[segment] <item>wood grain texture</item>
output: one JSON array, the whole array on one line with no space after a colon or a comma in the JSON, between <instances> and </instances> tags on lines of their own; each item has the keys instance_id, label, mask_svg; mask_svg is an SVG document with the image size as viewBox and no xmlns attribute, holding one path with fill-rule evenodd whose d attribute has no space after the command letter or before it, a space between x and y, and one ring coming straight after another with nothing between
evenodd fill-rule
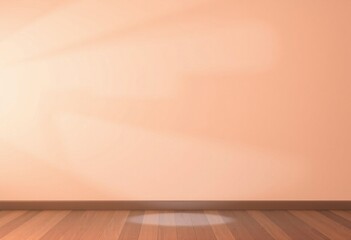
<instances>
[{"instance_id":1,"label":"wood grain texture","mask_svg":"<svg viewBox=\"0 0 351 240\"><path fill-rule=\"evenodd\" d=\"M128 216L125 223L121 233L119 237L120 240L137 240L139 237L140 232L142 224L134 222L133 223L133 218L138 218L142 220L140 221L143 221L144 213L144 211L131 211Z\"/></svg>"},{"instance_id":2,"label":"wood grain texture","mask_svg":"<svg viewBox=\"0 0 351 240\"><path fill-rule=\"evenodd\" d=\"M0 211L0 240L93 240L115 239L122 240L194 240L262 240L299 240L303 239L322 240L326 239L341 240L351 240L351 224L349 211L228 211L220 211L208 210L206 211L12 211Z\"/></svg>"},{"instance_id":3,"label":"wood grain texture","mask_svg":"<svg viewBox=\"0 0 351 240\"><path fill-rule=\"evenodd\" d=\"M205 211L205 214L212 229L217 239L234 240L235 240L235 238L226 225L226 223L224 219L223 219L218 211Z\"/></svg>"},{"instance_id":4,"label":"wood grain texture","mask_svg":"<svg viewBox=\"0 0 351 240\"><path fill-rule=\"evenodd\" d=\"M198 212L192 212L192 214L190 216L191 221L193 224L197 239L206 240L216 240L216 238L213 231L211 227L209 227L210 225L205 215L201 212L197 211Z\"/></svg>"},{"instance_id":5,"label":"wood grain texture","mask_svg":"<svg viewBox=\"0 0 351 240\"><path fill-rule=\"evenodd\" d=\"M101 238L101 237L104 232L105 228L109 223L113 217L113 212L109 211L89 211L86 217L87 219L86 224L84 227L85 231L81 231L79 237L77 234L76 239L89 240L95 240ZM100 219L97 222L96 219Z\"/></svg>"},{"instance_id":6,"label":"wood grain texture","mask_svg":"<svg viewBox=\"0 0 351 240\"><path fill-rule=\"evenodd\" d=\"M146 211L144 217L143 215L143 220L140 232L139 239L140 240L152 240L157 239L158 233L158 224L156 224L154 223L158 223L159 219L158 213L155 211Z\"/></svg>"},{"instance_id":7,"label":"wood grain texture","mask_svg":"<svg viewBox=\"0 0 351 240\"><path fill-rule=\"evenodd\" d=\"M66 240L80 239L85 232L89 230L89 222L92 215L90 211L84 211L79 214L77 218L75 218L75 212L73 212L69 215L71 215L71 220L73 221L65 222L64 221L63 231L59 231L59 237L61 237L57 239L68 239ZM52 239L51 237L49 238L45 235L45 239Z\"/></svg>"},{"instance_id":8,"label":"wood grain texture","mask_svg":"<svg viewBox=\"0 0 351 240\"><path fill-rule=\"evenodd\" d=\"M347 228L342 225L319 213L314 211L292 211L292 214L296 216L306 223L307 224L318 230L326 236L334 240L340 240L351 239L351 233ZM336 232L335 229L339 229Z\"/></svg>"},{"instance_id":9,"label":"wood grain texture","mask_svg":"<svg viewBox=\"0 0 351 240\"><path fill-rule=\"evenodd\" d=\"M129 211L112 211L113 213L113 215L109 222L105 227L104 231L100 239L118 239L123 229L129 214Z\"/></svg>"},{"instance_id":10,"label":"wood grain texture","mask_svg":"<svg viewBox=\"0 0 351 240\"><path fill-rule=\"evenodd\" d=\"M40 237L41 240L60 239L68 239L70 232L79 231L79 224L84 214L84 211L72 211L54 227L47 232L41 239Z\"/></svg>"},{"instance_id":11,"label":"wood grain texture","mask_svg":"<svg viewBox=\"0 0 351 240\"><path fill-rule=\"evenodd\" d=\"M21 215L22 215L26 212L24 211L1 211L0 214L0 228L4 225L13 220Z\"/></svg>"},{"instance_id":12,"label":"wood grain texture","mask_svg":"<svg viewBox=\"0 0 351 240\"><path fill-rule=\"evenodd\" d=\"M294 239L308 239L323 240L327 240L328 238L320 232L316 230L296 217L293 216L293 215L286 211L266 211L265 214L277 225L290 236Z\"/></svg>"},{"instance_id":13,"label":"wood grain texture","mask_svg":"<svg viewBox=\"0 0 351 240\"><path fill-rule=\"evenodd\" d=\"M177 239L176 224L175 219L175 215L174 213L169 211L164 211L166 212L159 212L161 213L159 219L159 224L158 239L161 240L175 240Z\"/></svg>"},{"instance_id":14,"label":"wood grain texture","mask_svg":"<svg viewBox=\"0 0 351 240\"><path fill-rule=\"evenodd\" d=\"M27 212L17 217L0 227L0 239L18 228L18 226L20 226L30 219L35 216L38 212L36 212L30 211L32 212Z\"/></svg>"},{"instance_id":15,"label":"wood grain texture","mask_svg":"<svg viewBox=\"0 0 351 240\"><path fill-rule=\"evenodd\" d=\"M340 216L341 217L342 217L347 220L351 222L351 212L349 211L332 211L332 213L333 213Z\"/></svg>"},{"instance_id":16,"label":"wood grain texture","mask_svg":"<svg viewBox=\"0 0 351 240\"><path fill-rule=\"evenodd\" d=\"M220 213L227 219L232 219L232 220L226 223L226 224L234 237L238 240L255 240L254 238L248 230L244 225L244 224L237 219L235 219L231 211L224 211Z\"/></svg>"},{"instance_id":17,"label":"wood grain texture","mask_svg":"<svg viewBox=\"0 0 351 240\"><path fill-rule=\"evenodd\" d=\"M320 213L341 224L351 229L351 220L348 220L347 216L344 214L337 213L337 214L333 212L329 211L321 211Z\"/></svg>"},{"instance_id":18,"label":"wood grain texture","mask_svg":"<svg viewBox=\"0 0 351 240\"><path fill-rule=\"evenodd\" d=\"M243 225L250 233L256 240L259 235L261 240L274 240L272 236L253 218L245 211L234 211L233 214L234 218L239 222L243 224Z\"/></svg>"},{"instance_id":19,"label":"wood grain texture","mask_svg":"<svg viewBox=\"0 0 351 240\"><path fill-rule=\"evenodd\" d=\"M292 240L292 238L287 235L282 229L269 219L266 215L259 211L249 211L249 213L265 230L275 239L288 240Z\"/></svg>"},{"instance_id":20,"label":"wood grain texture","mask_svg":"<svg viewBox=\"0 0 351 240\"><path fill-rule=\"evenodd\" d=\"M190 213L188 212L181 212L176 214L176 221L177 239L180 240L190 240L197 239L195 231L191 220Z\"/></svg>"},{"instance_id":21,"label":"wood grain texture","mask_svg":"<svg viewBox=\"0 0 351 240\"><path fill-rule=\"evenodd\" d=\"M38 214L21 225L21 227L15 229L0 239L5 240L15 240L20 239L25 240L38 239L41 237L52 228L60 221L70 212L66 211L62 211L58 212L50 211L43 211Z\"/></svg>"}]
</instances>

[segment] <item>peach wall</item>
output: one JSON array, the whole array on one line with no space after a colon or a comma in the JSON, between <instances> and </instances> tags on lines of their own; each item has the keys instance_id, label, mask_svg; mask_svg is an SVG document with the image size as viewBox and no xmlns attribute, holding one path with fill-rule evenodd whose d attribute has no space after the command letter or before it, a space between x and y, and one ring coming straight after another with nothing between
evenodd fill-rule
<instances>
[{"instance_id":1,"label":"peach wall","mask_svg":"<svg viewBox=\"0 0 351 240\"><path fill-rule=\"evenodd\" d=\"M188 0L115 1L111 0L20 0L0 2L0 200L264 200L351 200L351 0L248 1Z\"/></svg>"}]
</instances>

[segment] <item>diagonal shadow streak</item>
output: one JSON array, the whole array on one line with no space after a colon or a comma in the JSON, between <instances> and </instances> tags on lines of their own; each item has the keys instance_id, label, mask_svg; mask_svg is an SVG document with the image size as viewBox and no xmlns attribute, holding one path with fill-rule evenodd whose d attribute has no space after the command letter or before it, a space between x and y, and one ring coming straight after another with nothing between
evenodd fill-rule
<instances>
[{"instance_id":1,"label":"diagonal shadow streak","mask_svg":"<svg viewBox=\"0 0 351 240\"><path fill-rule=\"evenodd\" d=\"M50 4L46 5L36 12L28 18L26 18L24 22L22 22L9 30L8 31L6 35L2 36L1 35L0 42L11 36L34 23L36 21L62 8L67 5L72 3L78 0L54 0L56 1L51 1Z\"/></svg>"},{"instance_id":2,"label":"diagonal shadow streak","mask_svg":"<svg viewBox=\"0 0 351 240\"><path fill-rule=\"evenodd\" d=\"M102 192L100 190L76 176L61 168L48 164L44 161L23 150L20 149L12 144L0 140L0 145L1 149L0 153L1 161L9 161L16 161L16 165L12 170L17 173L18 171L22 178L24 173L28 177L32 176L32 169L40 170L40 175L33 177L32 181L39 183L43 183L49 181L58 185L55 187L64 187L66 191L70 192L74 191L79 188L83 194L87 194L88 193L92 195L97 194L102 195ZM28 189L24 189L25 192L28 192ZM4 165L10 167L14 165ZM1 188L5 185L0 184ZM11 158L7 159L5 158L11 156ZM7 171L11 171L11 169L7 169ZM19 188L15 191L18 192ZM21 172L25 170L25 173Z\"/></svg>"},{"instance_id":3,"label":"diagonal shadow streak","mask_svg":"<svg viewBox=\"0 0 351 240\"><path fill-rule=\"evenodd\" d=\"M235 144L239 141L244 143L262 148L273 148L280 151L301 153L297 146L292 146L281 140L285 135L280 126L272 133L267 127L260 132L254 134L264 137L268 130L275 136L270 142L261 141L260 137L253 137L252 132L257 128L254 124L250 130L249 126L253 124L250 119L255 111L255 105L250 105L253 111L246 112L242 107L238 97L244 82L250 82L254 79L260 78L265 81L271 77L260 74L234 74L196 75L185 78L179 86L178 93L167 98L154 99L98 96L83 90L78 90L49 93L52 97L49 103L53 115L60 114L70 114L84 116L114 124L123 124L137 127L160 133L222 142L227 145ZM269 126L274 124L273 120ZM274 111L273 107L270 111Z\"/></svg>"},{"instance_id":4,"label":"diagonal shadow streak","mask_svg":"<svg viewBox=\"0 0 351 240\"><path fill-rule=\"evenodd\" d=\"M236 99L235 91L237 82L233 80L233 76L218 76L214 78L207 76L207 80L205 77L187 78L179 93L173 97L160 99L144 99L114 98L98 97L86 92L79 91L51 93L50 109L55 113L70 113L93 117L112 123L124 123L138 126L156 131L210 138L216 138L231 142L235 136L234 132L228 130L235 120L232 113L235 107ZM208 106L203 107L203 101L209 102ZM197 88L197 92L192 90ZM221 109L217 108L221 105Z\"/></svg>"},{"instance_id":5,"label":"diagonal shadow streak","mask_svg":"<svg viewBox=\"0 0 351 240\"><path fill-rule=\"evenodd\" d=\"M36 61L40 61L60 55L67 54L76 51L84 49L89 48L95 45L107 43L116 43L113 41L126 37L130 34L136 33L140 31L145 31L156 28L161 27L167 26L170 24L175 23L181 21L185 21L199 14L202 14L215 9L221 8L225 6L223 3L219 4L212 1L193 6L185 10L184 9L174 12L170 14L163 15L156 18L150 19L146 21L136 23L118 30L114 31L92 38L77 42L72 43L68 45L43 53L10 63L8 64L19 64Z\"/></svg>"},{"instance_id":6,"label":"diagonal shadow streak","mask_svg":"<svg viewBox=\"0 0 351 240\"><path fill-rule=\"evenodd\" d=\"M271 153L278 152L283 152L287 155L299 153L298 149L294 149L287 145L277 145L276 142L263 142L249 139L241 134L240 128L247 128L245 121L239 121L241 117L236 110L240 103L237 98L238 92L240 89L240 81L251 80L261 75L254 75L247 77L235 74L230 75L192 76L185 78L178 94L162 99L140 99L113 97L109 98L105 97L100 97L84 91L58 92L52 94L52 102L49 103L53 106L54 114L72 114L78 116L91 118L104 122L119 125L127 125L158 133L176 136L210 140L212 142L218 142L229 147L235 147L238 143L250 146L254 149L264 149ZM101 155L96 155L91 157L105 159L104 155L114 150L116 146L113 144L107 147ZM272 189L281 189L280 185L269 188ZM293 185L292 188L299 187L298 185ZM280 138L275 141L281 141Z\"/></svg>"}]
</instances>

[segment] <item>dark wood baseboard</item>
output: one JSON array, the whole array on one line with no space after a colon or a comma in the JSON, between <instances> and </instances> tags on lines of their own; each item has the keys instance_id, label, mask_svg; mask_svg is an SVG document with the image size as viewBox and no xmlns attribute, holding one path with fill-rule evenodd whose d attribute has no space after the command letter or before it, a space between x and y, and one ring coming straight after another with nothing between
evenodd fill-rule
<instances>
[{"instance_id":1,"label":"dark wood baseboard","mask_svg":"<svg viewBox=\"0 0 351 240\"><path fill-rule=\"evenodd\" d=\"M0 210L351 210L351 201L0 201Z\"/></svg>"}]
</instances>

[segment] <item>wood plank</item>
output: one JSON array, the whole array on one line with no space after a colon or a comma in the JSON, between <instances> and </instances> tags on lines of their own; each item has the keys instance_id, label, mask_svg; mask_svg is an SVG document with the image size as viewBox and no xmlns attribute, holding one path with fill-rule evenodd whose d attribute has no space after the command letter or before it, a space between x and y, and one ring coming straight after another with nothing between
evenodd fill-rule
<instances>
[{"instance_id":1,"label":"wood plank","mask_svg":"<svg viewBox=\"0 0 351 240\"><path fill-rule=\"evenodd\" d=\"M107 239L150 240L164 239L171 240L193 240L198 239L204 240L208 239L213 240L270 240L274 239L285 240L299 240L304 239L322 240L326 239L341 240L351 239L351 223L348 219L350 212L344 211L227 211L166 212L150 211L145 212L141 211L45 211L38 212L33 211L0 211L0 238L6 240L71 240L103 240Z\"/></svg>"},{"instance_id":2,"label":"wood plank","mask_svg":"<svg viewBox=\"0 0 351 240\"><path fill-rule=\"evenodd\" d=\"M310 226L306 224L301 220L286 211L265 211L264 214L269 217L272 221L282 229L293 239L299 240L304 239L323 240L327 240L328 238L327 237Z\"/></svg>"},{"instance_id":3,"label":"wood plank","mask_svg":"<svg viewBox=\"0 0 351 240\"><path fill-rule=\"evenodd\" d=\"M121 233L127 219L130 212L128 211L113 211L113 215L111 219L108 224L107 224L103 233L101 237L100 238L101 240L108 239L118 239Z\"/></svg>"},{"instance_id":4,"label":"wood plank","mask_svg":"<svg viewBox=\"0 0 351 240\"><path fill-rule=\"evenodd\" d=\"M292 214L296 216L307 224L311 226L331 239L336 240L340 240L351 239L351 230L346 228L346 227L317 212L313 211L291 211Z\"/></svg>"},{"instance_id":5,"label":"wood plank","mask_svg":"<svg viewBox=\"0 0 351 240\"><path fill-rule=\"evenodd\" d=\"M157 211L146 211L143 218L143 224L142 224L139 236L139 240L156 240L158 235L158 227L159 215Z\"/></svg>"},{"instance_id":6,"label":"wood plank","mask_svg":"<svg viewBox=\"0 0 351 240\"><path fill-rule=\"evenodd\" d=\"M326 216L342 225L343 225L348 228L351 229L351 221L348 220L343 217L341 217L341 216L334 213L335 212L325 211L320 211L320 213Z\"/></svg>"},{"instance_id":7,"label":"wood plank","mask_svg":"<svg viewBox=\"0 0 351 240\"><path fill-rule=\"evenodd\" d=\"M189 212L176 212L176 218L175 216L176 223L177 239L180 240L195 240L197 239L196 235L190 216L191 213Z\"/></svg>"},{"instance_id":8,"label":"wood plank","mask_svg":"<svg viewBox=\"0 0 351 240\"><path fill-rule=\"evenodd\" d=\"M4 240L19 240L17 239L26 240L38 239L41 237L60 221L67 215L68 215L69 211L42 211L35 216L30 219L2 238Z\"/></svg>"},{"instance_id":9,"label":"wood plank","mask_svg":"<svg viewBox=\"0 0 351 240\"><path fill-rule=\"evenodd\" d=\"M0 214L0 227L1 227L9 222L22 215L27 212L25 211L1 211Z\"/></svg>"},{"instance_id":10,"label":"wood plank","mask_svg":"<svg viewBox=\"0 0 351 240\"><path fill-rule=\"evenodd\" d=\"M42 237L40 240L44 240L63 239L72 239L72 235L80 229L80 225L83 221L82 220L85 213L85 211L71 211L71 212L52 228L44 235Z\"/></svg>"},{"instance_id":11,"label":"wood plank","mask_svg":"<svg viewBox=\"0 0 351 240\"><path fill-rule=\"evenodd\" d=\"M274 240L272 236L252 217L245 211L233 211L232 213L234 217L236 220L241 222L242 224L249 232L253 237L254 239L267 240Z\"/></svg>"},{"instance_id":12,"label":"wood plank","mask_svg":"<svg viewBox=\"0 0 351 240\"><path fill-rule=\"evenodd\" d=\"M92 215L92 211L84 211L80 218L75 221L74 224L75 227L73 228L69 227L69 229L68 231L66 230L62 238L66 240L74 240L81 239L81 237L90 227L90 219Z\"/></svg>"},{"instance_id":13,"label":"wood plank","mask_svg":"<svg viewBox=\"0 0 351 240\"><path fill-rule=\"evenodd\" d=\"M258 211L248 211L249 214L272 236L273 236L274 239L285 240L292 240L281 228L274 223L265 215L262 212Z\"/></svg>"},{"instance_id":14,"label":"wood plank","mask_svg":"<svg viewBox=\"0 0 351 240\"><path fill-rule=\"evenodd\" d=\"M160 214L159 221L158 236L158 240L176 240L177 238L176 225L174 212L166 211L161 211Z\"/></svg>"},{"instance_id":15,"label":"wood plank","mask_svg":"<svg viewBox=\"0 0 351 240\"><path fill-rule=\"evenodd\" d=\"M226 224L225 220L221 217L219 212L217 211L205 211L206 218L207 218L209 223L211 226L217 240L235 240L235 238L226 225Z\"/></svg>"},{"instance_id":16,"label":"wood plank","mask_svg":"<svg viewBox=\"0 0 351 240\"><path fill-rule=\"evenodd\" d=\"M330 211L333 213L342 217L347 220L351 222L351 213L346 211L339 211L333 210L335 211Z\"/></svg>"},{"instance_id":17,"label":"wood plank","mask_svg":"<svg viewBox=\"0 0 351 240\"><path fill-rule=\"evenodd\" d=\"M79 234L75 235L75 239L90 240L95 240L100 238L104 232L106 227L111 220L113 216L113 212L111 211L87 211L86 216L87 220L85 223L85 227Z\"/></svg>"},{"instance_id":18,"label":"wood plank","mask_svg":"<svg viewBox=\"0 0 351 240\"><path fill-rule=\"evenodd\" d=\"M233 235L237 240L255 240L248 230L244 225L242 225L244 224L234 217L231 211L222 211L221 213L224 218L232 219L232 220L227 222L226 224Z\"/></svg>"},{"instance_id":19,"label":"wood plank","mask_svg":"<svg viewBox=\"0 0 351 240\"><path fill-rule=\"evenodd\" d=\"M215 240L216 238L212 229L203 211L197 211L192 213L190 216L190 217L193 224L195 233L196 233L197 239L206 240Z\"/></svg>"},{"instance_id":20,"label":"wood plank","mask_svg":"<svg viewBox=\"0 0 351 240\"><path fill-rule=\"evenodd\" d=\"M131 211L129 214L121 233L118 239L121 240L137 240L139 237L141 226L141 224L139 223L132 222L131 219L137 217L141 219L141 221L143 221L144 211Z\"/></svg>"},{"instance_id":21,"label":"wood plank","mask_svg":"<svg viewBox=\"0 0 351 240\"><path fill-rule=\"evenodd\" d=\"M0 227L0 238L1 238L5 236L20 226L33 217L39 213L35 211L28 211L18 216Z\"/></svg>"}]
</instances>

